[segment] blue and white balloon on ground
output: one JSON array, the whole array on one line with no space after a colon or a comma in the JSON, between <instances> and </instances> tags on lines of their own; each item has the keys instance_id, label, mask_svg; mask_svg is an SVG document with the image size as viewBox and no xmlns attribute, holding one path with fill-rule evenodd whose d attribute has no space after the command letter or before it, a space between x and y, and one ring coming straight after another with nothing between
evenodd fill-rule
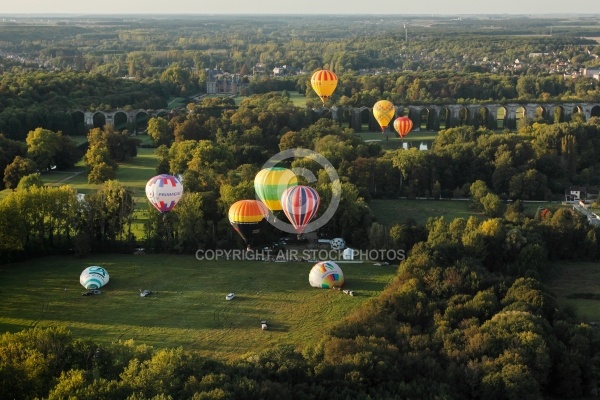
<instances>
[{"instance_id":1,"label":"blue and white balloon on ground","mask_svg":"<svg viewBox=\"0 0 600 400\"><path fill-rule=\"evenodd\" d=\"M98 289L108 283L109 279L109 275L107 271L103 268L99 266L91 266L83 270L80 276L80 282L82 286L89 290Z\"/></svg>"}]
</instances>

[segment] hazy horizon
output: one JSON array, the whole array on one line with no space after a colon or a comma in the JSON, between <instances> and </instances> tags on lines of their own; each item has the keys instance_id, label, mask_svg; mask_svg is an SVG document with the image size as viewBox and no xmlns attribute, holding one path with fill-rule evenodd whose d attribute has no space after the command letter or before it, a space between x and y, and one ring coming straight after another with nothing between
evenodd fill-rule
<instances>
[{"instance_id":1,"label":"hazy horizon","mask_svg":"<svg viewBox=\"0 0 600 400\"><path fill-rule=\"evenodd\" d=\"M51 2L39 0L21 0L4 4L0 10L0 16L12 15L27 16L54 15L226 15L406 15L491 15L495 14L508 15L587 15L591 16L600 14L600 3L596 0L581 0L577 2L549 2L541 0L532 0L525 2L517 0L504 0L503 2L484 0L469 3L465 0L447 0L443 2L436 0L422 0L410 3L401 3L391 0L380 0L375 7L364 1L349 0L342 3L325 2L314 0L308 0L286 4L263 0L248 1L231 0L223 5L215 2L203 3L196 1L184 0L174 3L152 0L145 1L133 0L126 2L114 0L106 0L94 3L75 0L63 0L59 2Z\"/></svg>"}]
</instances>

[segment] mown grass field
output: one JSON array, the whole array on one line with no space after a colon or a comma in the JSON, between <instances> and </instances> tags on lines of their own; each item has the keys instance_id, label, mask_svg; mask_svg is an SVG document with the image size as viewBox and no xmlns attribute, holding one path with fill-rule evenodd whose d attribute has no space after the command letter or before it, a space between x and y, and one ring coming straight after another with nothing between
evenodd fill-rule
<instances>
[{"instance_id":1,"label":"mown grass field","mask_svg":"<svg viewBox=\"0 0 600 400\"><path fill-rule=\"evenodd\" d=\"M394 150L403 147L403 142L407 143L407 146L419 148L421 144L427 145L427 149L431 149L433 142L437 136L437 132L433 131L412 131L402 140L392 128L387 133L387 140L386 135L380 132L370 132L366 131L357 133L364 141L371 142L376 142L381 145L382 149L387 150Z\"/></svg>"},{"instance_id":2,"label":"mown grass field","mask_svg":"<svg viewBox=\"0 0 600 400\"><path fill-rule=\"evenodd\" d=\"M306 96L295 91L290 91L288 92L290 100L294 105L294 106L302 108L306 108L306 102L308 98Z\"/></svg>"},{"instance_id":3,"label":"mown grass field","mask_svg":"<svg viewBox=\"0 0 600 400\"><path fill-rule=\"evenodd\" d=\"M414 220L421 225L425 224L430 217L435 217L444 216L447 221L457 218L467 218L472 215L480 215L483 219L483 215L469 208L470 201L448 200L405 199L401 199L391 200L387 199L385 200L373 200L368 204L379 222L388 226L398 223L404 223L409 219Z\"/></svg>"},{"instance_id":4,"label":"mown grass field","mask_svg":"<svg viewBox=\"0 0 600 400\"><path fill-rule=\"evenodd\" d=\"M152 255L101 255L83 259L60 257L50 257L0 267L0 296L0 330L13 332L32 327L64 326L77 338L91 339L100 344L129 339L157 347L184 347L218 359L231 359L247 352L258 352L280 344L292 344L300 348L316 343L330 327L353 310L378 295L395 274L394 266L375 266L370 263L340 264L346 280L344 288L356 291L353 297L336 290L312 288L308 282L308 275L313 263L305 262L286 263L240 260L198 261L194 256ZM101 289L101 295L81 296L85 290L79 283L79 274L91 264L105 267L110 275L110 282ZM270 330L266 331L259 329L262 319L268 320ZM147 297L140 297L139 289L155 292ZM229 292L235 292L236 296L231 302L224 299Z\"/></svg>"},{"instance_id":5,"label":"mown grass field","mask_svg":"<svg viewBox=\"0 0 600 400\"><path fill-rule=\"evenodd\" d=\"M568 307L575 311L579 319L588 322L595 322L600 323L600 264L592 262L562 262L564 263L550 265L545 282L555 296L561 308Z\"/></svg>"},{"instance_id":6,"label":"mown grass field","mask_svg":"<svg viewBox=\"0 0 600 400\"><path fill-rule=\"evenodd\" d=\"M471 200L444 200L422 199L378 199L369 201L369 206L379 222L389 226L398 223L404 223L409 219L414 220L421 225L425 224L430 217L438 217L442 216L448 221L458 218L463 218L467 219L471 216L476 216L483 219L487 217L481 213L471 208ZM524 205L524 213L529 217L534 217L538 207L554 209L561 206L560 204L548 202L526 202Z\"/></svg>"},{"instance_id":7,"label":"mown grass field","mask_svg":"<svg viewBox=\"0 0 600 400\"><path fill-rule=\"evenodd\" d=\"M138 150L138 155L125 163L120 163L117 172L116 179L133 192L136 205L132 230L138 239L143 238L143 223L147 219L146 212L148 209L148 202L145 193L145 186L147 182L151 177L156 175L156 170L157 162L154 148L140 147ZM50 171L42 174L42 178L45 184L51 186L70 185L79 193L87 194L95 191L102 185L94 184L89 184L87 180L87 170L83 163L81 162L69 171ZM0 194L6 196L10 191L4 190ZM147 135L141 138L148 141Z\"/></svg>"}]
</instances>

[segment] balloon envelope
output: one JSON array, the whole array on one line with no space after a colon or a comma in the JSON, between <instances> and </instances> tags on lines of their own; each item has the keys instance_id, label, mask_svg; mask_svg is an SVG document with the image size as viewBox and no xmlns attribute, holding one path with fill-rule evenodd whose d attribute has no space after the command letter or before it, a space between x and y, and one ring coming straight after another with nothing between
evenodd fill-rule
<instances>
[{"instance_id":1,"label":"balloon envelope","mask_svg":"<svg viewBox=\"0 0 600 400\"><path fill-rule=\"evenodd\" d=\"M256 194L261 201L266 205L269 210L274 211L282 210L281 203L281 194L289 187L298 185L298 179L294 172L288 169L279 167L271 167L259 171L255 177L254 186Z\"/></svg>"},{"instance_id":2,"label":"balloon envelope","mask_svg":"<svg viewBox=\"0 0 600 400\"><path fill-rule=\"evenodd\" d=\"M390 101L386 100L381 100L376 102L373 108L373 114L375 118L379 124L383 132L390 122L395 114L395 110L393 105Z\"/></svg>"},{"instance_id":3,"label":"balloon envelope","mask_svg":"<svg viewBox=\"0 0 600 400\"><path fill-rule=\"evenodd\" d=\"M263 203L257 200L241 200L234 203L230 208L228 214L229 220L231 225L247 244L248 244L252 237L260 232L260 224L267 215L268 215L269 211Z\"/></svg>"},{"instance_id":4,"label":"balloon envelope","mask_svg":"<svg viewBox=\"0 0 600 400\"><path fill-rule=\"evenodd\" d=\"M320 202L320 198L316 190L308 186L299 185L288 188L284 191L281 197L281 203L283 211L298 234L301 234L306 226L316 214L318 210Z\"/></svg>"},{"instance_id":5,"label":"balloon envelope","mask_svg":"<svg viewBox=\"0 0 600 400\"><path fill-rule=\"evenodd\" d=\"M342 238L335 238L331 240L331 248L334 250L342 250L346 248L346 243L344 239Z\"/></svg>"},{"instance_id":6,"label":"balloon envelope","mask_svg":"<svg viewBox=\"0 0 600 400\"><path fill-rule=\"evenodd\" d=\"M83 271L80 276L80 284L89 290L92 289L98 289L108 283L109 279L109 275L107 271L103 268L98 266L90 266Z\"/></svg>"},{"instance_id":7,"label":"balloon envelope","mask_svg":"<svg viewBox=\"0 0 600 400\"><path fill-rule=\"evenodd\" d=\"M411 119L407 117L403 116L399 117L394 121L393 126L396 131L402 139L410 132L413 126L413 123Z\"/></svg>"},{"instance_id":8,"label":"balloon envelope","mask_svg":"<svg viewBox=\"0 0 600 400\"><path fill-rule=\"evenodd\" d=\"M338 81L336 74L331 71L327 70L320 70L312 74L311 80L311 85L313 89L316 93L321 99L324 104L327 99L331 96L335 89L337 85Z\"/></svg>"},{"instance_id":9,"label":"balloon envelope","mask_svg":"<svg viewBox=\"0 0 600 400\"><path fill-rule=\"evenodd\" d=\"M344 275L339 265L332 261L322 261L313 266L309 274L309 282L312 287L321 288L341 287L344 283Z\"/></svg>"},{"instance_id":10,"label":"balloon envelope","mask_svg":"<svg viewBox=\"0 0 600 400\"><path fill-rule=\"evenodd\" d=\"M171 211L183 195L183 186L178 178L167 174L162 174L153 177L147 182L145 190L147 198L151 203L159 212L164 213Z\"/></svg>"}]
</instances>

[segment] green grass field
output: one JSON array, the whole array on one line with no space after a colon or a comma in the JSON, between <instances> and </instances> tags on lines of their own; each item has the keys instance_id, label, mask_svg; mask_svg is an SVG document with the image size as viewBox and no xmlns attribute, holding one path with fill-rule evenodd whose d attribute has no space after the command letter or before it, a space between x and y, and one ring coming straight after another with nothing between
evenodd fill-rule
<instances>
[{"instance_id":1,"label":"green grass field","mask_svg":"<svg viewBox=\"0 0 600 400\"><path fill-rule=\"evenodd\" d=\"M129 339L157 347L184 347L218 359L230 359L247 352L258 352L280 344L292 344L300 348L317 342L329 328L351 311L378 295L395 274L395 268L375 266L370 263L340 264L346 280L344 288L354 290L356 295L352 297L335 290L312 288L308 282L308 275L313 263L305 262L282 263L257 261L199 261L193 256L145 255L101 255L85 259L62 257L49 257L1 267L0 293L3 300L0 304L0 330L13 332L32 327L65 326L78 338L89 338L100 344ZM85 290L79 283L79 274L90 265L98 265L107 269L111 279L100 295L81 296ZM267 319L270 329L262 332L260 325L261 319ZM140 297L138 289L154 291L149 297ZM236 296L231 302L224 299L229 292L235 292Z\"/></svg>"},{"instance_id":2,"label":"green grass field","mask_svg":"<svg viewBox=\"0 0 600 400\"><path fill-rule=\"evenodd\" d=\"M371 142L376 142L381 145L382 148L386 150L393 150L403 147L402 140L393 130L387 132L387 141L385 135L380 132L375 132L365 131L357 133L364 141ZM404 138L404 142L407 142L410 147L419 147L421 143L426 144L428 149L431 149L433 142L437 136L437 132L431 131L412 131Z\"/></svg>"},{"instance_id":3,"label":"green grass field","mask_svg":"<svg viewBox=\"0 0 600 400\"><path fill-rule=\"evenodd\" d=\"M448 222L456 218L467 218L473 215L482 218L487 218L485 215L470 208L471 201L467 200L444 200L422 199L377 199L369 202L369 206L379 221L389 226L398 223L403 223L410 218L421 224L425 224L430 217L435 217L444 216ZM538 207L554 209L563 206L558 203L554 202L526 202L524 205L524 214L533 219Z\"/></svg>"},{"instance_id":4,"label":"green grass field","mask_svg":"<svg viewBox=\"0 0 600 400\"><path fill-rule=\"evenodd\" d=\"M368 204L379 222L389 226L398 223L404 223L407 219L412 219L421 224L425 224L430 217L435 217L444 216L447 221L457 218L467 218L472 215L477 215L483 218L483 215L474 211L469 208L470 201L446 200L419 200L405 199L389 200L385 200L373 200Z\"/></svg>"},{"instance_id":5,"label":"green grass field","mask_svg":"<svg viewBox=\"0 0 600 400\"><path fill-rule=\"evenodd\" d=\"M294 105L295 106L301 108L306 108L306 102L308 98L306 96L295 91L289 91L288 94L289 92L290 99Z\"/></svg>"},{"instance_id":6,"label":"green grass field","mask_svg":"<svg viewBox=\"0 0 600 400\"><path fill-rule=\"evenodd\" d=\"M86 135L75 135L73 136L69 135L69 136L74 142L77 146L87 142L87 140L88 140Z\"/></svg>"},{"instance_id":7,"label":"green grass field","mask_svg":"<svg viewBox=\"0 0 600 400\"><path fill-rule=\"evenodd\" d=\"M170 97L167 102L167 109L172 109L185 107L188 103L185 98L179 97Z\"/></svg>"},{"instance_id":8,"label":"green grass field","mask_svg":"<svg viewBox=\"0 0 600 400\"><path fill-rule=\"evenodd\" d=\"M147 182L151 177L156 175L156 169L157 163L153 148L139 147L137 157L132 158L129 162L119 164L116 179L120 182L127 188L133 191L136 204L136 209L134 213L134 222L131 230L138 240L143 239L143 225L147 218L148 202L145 193L145 186ZM95 191L102 185L94 184L89 184L87 180L87 169L81 161L80 163L68 171L50 171L42 174L42 179L46 185L53 186L70 185L79 193L87 194ZM0 200L9 195L12 190L7 189L0 191Z\"/></svg>"},{"instance_id":9,"label":"green grass field","mask_svg":"<svg viewBox=\"0 0 600 400\"><path fill-rule=\"evenodd\" d=\"M156 168L157 162L154 148L139 147L138 150L138 155L125 163L120 163L119 166L116 179L127 188L133 191L136 204L136 210L134 216L134 223L132 227L132 231L139 240L143 237L143 223L147 219L146 212L148 208L148 202L145 193L145 186L147 182L151 177L156 175ZM98 189L102 185L94 184L89 184L87 180L87 170L83 163L80 163L69 171L51 171L42 174L42 178L45 184L51 186L70 185L80 193L86 194L91 193ZM5 190L0 193L0 199L4 196L8 195L9 190Z\"/></svg>"},{"instance_id":10,"label":"green grass field","mask_svg":"<svg viewBox=\"0 0 600 400\"><path fill-rule=\"evenodd\" d=\"M549 270L548 277L545 282L556 297L561 308L568 307L574 309L578 317L582 320L588 322L596 322L600 323L600 264L591 262L565 262L560 264L550 265Z\"/></svg>"}]
</instances>

